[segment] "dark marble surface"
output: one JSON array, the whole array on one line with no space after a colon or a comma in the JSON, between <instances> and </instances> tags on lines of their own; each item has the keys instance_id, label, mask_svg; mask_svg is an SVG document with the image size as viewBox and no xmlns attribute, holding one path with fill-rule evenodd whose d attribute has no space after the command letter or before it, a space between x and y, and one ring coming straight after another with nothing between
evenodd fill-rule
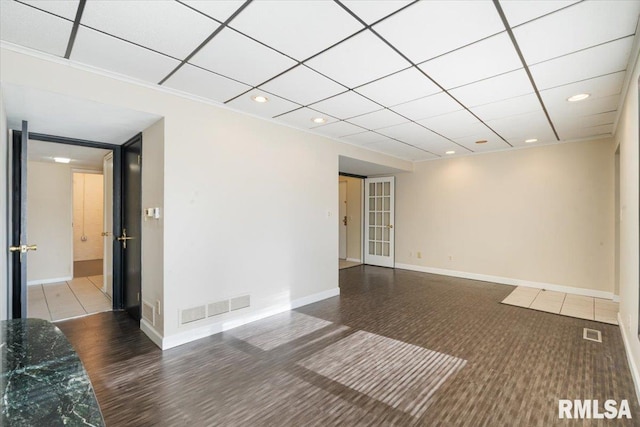
<instances>
[{"instance_id":1,"label":"dark marble surface","mask_svg":"<svg viewBox=\"0 0 640 427\"><path fill-rule=\"evenodd\" d=\"M0 322L0 409L0 426L105 426L104 421L89 378L78 356L60 329L48 321L37 319L18 319Z\"/></svg>"}]
</instances>

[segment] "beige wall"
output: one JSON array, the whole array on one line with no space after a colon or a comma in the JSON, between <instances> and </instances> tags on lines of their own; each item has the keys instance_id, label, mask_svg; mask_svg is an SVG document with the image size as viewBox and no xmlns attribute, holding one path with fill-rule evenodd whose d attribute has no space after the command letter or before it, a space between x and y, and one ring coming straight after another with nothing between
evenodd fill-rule
<instances>
[{"instance_id":1,"label":"beige wall","mask_svg":"<svg viewBox=\"0 0 640 427\"><path fill-rule=\"evenodd\" d=\"M414 174L397 174L396 193L396 263L405 264L607 292L613 292L613 207L614 201L612 140L598 140L585 142L560 144L495 153L416 163Z\"/></svg>"},{"instance_id":2,"label":"beige wall","mask_svg":"<svg viewBox=\"0 0 640 427\"><path fill-rule=\"evenodd\" d=\"M3 102L1 88L0 89L0 248L6 248L10 245L8 239L9 231L7 226L8 190L7 176L8 170L8 143L9 139L7 125L7 120ZM8 319L8 274L7 270L8 256L8 251L4 250L0 250L0 321Z\"/></svg>"},{"instance_id":3,"label":"beige wall","mask_svg":"<svg viewBox=\"0 0 640 427\"><path fill-rule=\"evenodd\" d=\"M620 315L621 325L627 346L627 353L631 362L637 392L640 397L640 373L638 369L640 364L640 342L638 336L638 322L640 277L639 270L639 223L640 219L639 210L639 137L638 80L640 76L640 60L637 59L618 125L615 140L620 146L620 266Z\"/></svg>"},{"instance_id":4,"label":"beige wall","mask_svg":"<svg viewBox=\"0 0 640 427\"><path fill-rule=\"evenodd\" d=\"M363 226L361 222L362 208L362 180L357 178L340 176L338 182L346 182L347 188L347 258L351 260L361 260L361 251L362 239L361 234Z\"/></svg>"},{"instance_id":5,"label":"beige wall","mask_svg":"<svg viewBox=\"0 0 640 427\"><path fill-rule=\"evenodd\" d=\"M29 284L67 280L71 278L73 273L72 252L72 173L69 165L53 163L33 162L28 162L27 173L27 222L28 244L37 244L38 250L28 254L27 279Z\"/></svg>"},{"instance_id":6,"label":"beige wall","mask_svg":"<svg viewBox=\"0 0 640 427\"><path fill-rule=\"evenodd\" d=\"M161 335L164 329L162 313L164 309L164 294L163 290L164 276L163 266L164 246L164 182L163 178L164 166L164 120L160 120L149 128L143 131L142 152L142 165L143 169L142 180L142 209L157 207L161 208L161 215L159 219L151 219L143 216L142 229L142 263L145 267L142 273L142 300L157 308L157 301L160 305L160 313L156 313L155 320L155 325L150 325Z\"/></svg>"},{"instance_id":7,"label":"beige wall","mask_svg":"<svg viewBox=\"0 0 640 427\"><path fill-rule=\"evenodd\" d=\"M102 238L104 215L103 209L104 199L103 175L96 173L73 173L73 245L74 261L95 260L103 258L104 247ZM85 240L81 239L85 235Z\"/></svg>"}]
</instances>

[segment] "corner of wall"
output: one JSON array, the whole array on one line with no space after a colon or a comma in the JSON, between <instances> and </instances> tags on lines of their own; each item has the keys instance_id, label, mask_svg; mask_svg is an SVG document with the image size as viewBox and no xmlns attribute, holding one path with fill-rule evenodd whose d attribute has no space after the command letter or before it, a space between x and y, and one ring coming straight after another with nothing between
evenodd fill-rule
<instances>
[{"instance_id":1,"label":"corner of wall","mask_svg":"<svg viewBox=\"0 0 640 427\"><path fill-rule=\"evenodd\" d=\"M0 89L0 226L2 230L0 233L0 247L5 249L8 245L7 238L8 234L7 223L9 190L8 183L8 134L7 118L2 97L1 87ZM4 320L8 318L8 273L7 269L8 261L7 251L3 249L0 253L0 320Z\"/></svg>"}]
</instances>

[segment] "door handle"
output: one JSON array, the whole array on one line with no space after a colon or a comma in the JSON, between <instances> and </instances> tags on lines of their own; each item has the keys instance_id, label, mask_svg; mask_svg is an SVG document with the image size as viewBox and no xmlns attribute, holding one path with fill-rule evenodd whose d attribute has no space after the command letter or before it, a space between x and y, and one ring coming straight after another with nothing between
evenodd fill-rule
<instances>
[{"instance_id":1,"label":"door handle","mask_svg":"<svg viewBox=\"0 0 640 427\"><path fill-rule=\"evenodd\" d=\"M393 227L394 226L390 224L386 226L388 229L392 229Z\"/></svg>"},{"instance_id":2,"label":"door handle","mask_svg":"<svg viewBox=\"0 0 640 427\"><path fill-rule=\"evenodd\" d=\"M101 236L106 237L112 236L112 233L109 231L105 231L107 232L103 232L102 231Z\"/></svg>"},{"instance_id":3,"label":"door handle","mask_svg":"<svg viewBox=\"0 0 640 427\"><path fill-rule=\"evenodd\" d=\"M33 251L37 250L37 245L20 245L18 246L10 246L9 249L10 252L19 252L20 258L20 263L22 260L22 256L29 251Z\"/></svg>"},{"instance_id":4,"label":"door handle","mask_svg":"<svg viewBox=\"0 0 640 427\"><path fill-rule=\"evenodd\" d=\"M127 248L127 240L135 239L132 237L127 236L126 229L123 229L123 233L122 236L118 237L117 238L118 241L122 242L123 246L123 250Z\"/></svg>"},{"instance_id":5,"label":"door handle","mask_svg":"<svg viewBox=\"0 0 640 427\"><path fill-rule=\"evenodd\" d=\"M347 216L344 216L343 221L344 226L347 226Z\"/></svg>"}]
</instances>

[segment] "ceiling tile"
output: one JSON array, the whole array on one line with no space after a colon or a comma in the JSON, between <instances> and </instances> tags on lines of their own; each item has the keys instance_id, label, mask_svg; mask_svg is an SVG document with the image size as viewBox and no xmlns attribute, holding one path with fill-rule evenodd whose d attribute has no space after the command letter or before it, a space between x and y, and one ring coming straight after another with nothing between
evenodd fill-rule
<instances>
[{"instance_id":1,"label":"ceiling tile","mask_svg":"<svg viewBox=\"0 0 640 427\"><path fill-rule=\"evenodd\" d=\"M562 140L572 140L588 138L595 137L608 137L612 135L613 129L613 124L606 124L597 126L568 130L563 131L559 133Z\"/></svg>"},{"instance_id":2,"label":"ceiling tile","mask_svg":"<svg viewBox=\"0 0 640 427\"><path fill-rule=\"evenodd\" d=\"M525 140L535 138L541 141L553 132L543 111L537 111L489 121L485 123L501 136L511 143L524 143Z\"/></svg>"},{"instance_id":3,"label":"ceiling tile","mask_svg":"<svg viewBox=\"0 0 640 427\"><path fill-rule=\"evenodd\" d=\"M227 78L191 65L185 64L164 83L165 86L216 101L223 102L245 91L250 89L250 87L241 83L231 80Z\"/></svg>"},{"instance_id":4,"label":"ceiling tile","mask_svg":"<svg viewBox=\"0 0 640 427\"><path fill-rule=\"evenodd\" d=\"M405 70L357 88L356 91L381 104L387 106L391 106L417 99L426 96L441 92L441 89L414 67Z\"/></svg>"},{"instance_id":5,"label":"ceiling tile","mask_svg":"<svg viewBox=\"0 0 640 427\"><path fill-rule=\"evenodd\" d=\"M207 69L253 86L257 85L296 65L295 61L242 35L235 31L227 28L223 30L218 34L193 57L189 62Z\"/></svg>"},{"instance_id":6,"label":"ceiling tile","mask_svg":"<svg viewBox=\"0 0 640 427\"><path fill-rule=\"evenodd\" d=\"M59 56L64 56L72 27L72 22L57 17L13 1L0 1L0 38L5 41L24 46L44 52Z\"/></svg>"},{"instance_id":7,"label":"ceiling tile","mask_svg":"<svg viewBox=\"0 0 640 427\"><path fill-rule=\"evenodd\" d=\"M79 0L20 0L24 3L68 19L74 22L79 3ZM2 1L3 5L8 2Z\"/></svg>"},{"instance_id":8,"label":"ceiling tile","mask_svg":"<svg viewBox=\"0 0 640 427\"><path fill-rule=\"evenodd\" d=\"M354 117L348 120L350 122L368 129L375 130L407 122L408 120L394 112L387 109L383 109L374 112Z\"/></svg>"},{"instance_id":9,"label":"ceiling tile","mask_svg":"<svg viewBox=\"0 0 640 427\"><path fill-rule=\"evenodd\" d=\"M447 146L452 143L446 139L415 123L410 122L408 123L402 124L378 130L379 133L412 145L419 148L429 150L441 150L440 147Z\"/></svg>"},{"instance_id":10,"label":"ceiling tile","mask_svg":"<svg viewBox=\"0 0 640 427\"><path fill-rule=\"evenodd\" d=\"M576 0L538 0L534 1L512 0L500 0L500 4L511 27L513 27L566 7L577 2Z\"/></svg>"},{"instance_id":11,"label":"ceiling tile","mask_svg":"<svg viewBox=\"0 0 640 427\"><path fill-rule=\"evenodd\" d=\"M626 69L633 42L633 36L621 39L540 63L529 68L539 90L542 90L615 72L621 71Z\"/></svg>"},{"instance_id":12,"label":"ceiling tile","mask_svg":"<svg viewBox=\"0 0 640 427\"><path fill-rule=\"evenodd\" d=\"M352 91L348 91L310 106L313 109L341 119L345 119L378 110L382 108L381 106Z\"/></svg>"},{"instance_id":13,"label":"ceiling tile","mask_svg":"<svg viewBox=\"0 0 640 427\"><path fill-rule=\"evenodd\" d=\"M231 22L231 26L246 34L263 42L281 52L300 60L304 60L355 33L363 28L359 22L334 2L326 1L301 1L273 0L271 1L254 1Z\"/></svg>"},{"instance_id":14,"label":"ceiling tile","mask_svg":"<svg viewBox=\"0 0 640 427\"><path fill-rule=\"evenodd\" d=\"M404 159L414 161L432 159L437 158L437 156L414 147L393 140L389 140L370 144L365 148L380 152Z\"/></svg>"},{"instance_id":15,"label":"ceiling tile","mask_svg":"<svg viewBox=\"0 0 640 427\"><path fill-rule=\"evenodd\" d=\"M486 128L486 130L476 134L454 139L455 142L467 148L467 150L459 150L456 152L462 154L469 152L482 152L502 150L512 148L504 141L494 133ZM488 141L481 144L477 144L476 141L482 141L480 140Z\"/></svg>"},{"instance_id":16,"label":"ceiling tile","mask_svg":"<svg viewBox=\"0 0 640 427\"><path fill-rule=\"evenodd\" d=\"M571 116L575 117L602 113L617 110L620 96L618 93L614 95L599 97L591 97L584 101L570 103L568 102L548 105L547 108L552 119L553 120L567 116Z\"/></svg>"},{"instance_id":17,"label":"ceiling tile","mask_svg":"<svg viewBox=\"0 0 640 427\"><path fill-rule=\"evenodd\" d=\"M616 39L634 34L640 11L640 1L583 1L559 11L521 26L514 29L514 34L526 61L530 65Z\"/></svg>"},{"instance_id":18,"label":"ceiling tile","mask_svg":"<svg viewBox=\"0 0 640 427\"><path fill-rule=\"evenodd\" d=\"M184 3L193 8L196 9L210 17L222 22L226 21L246 0L218 0L214 1L208 0L180 0Z\"/></svg>"},{"instance_id":19,"label":"ceiling tile","mask_svg":"<svg viewBox=\"0 0 640 427\"><path fill-rule=\"evenodd\" d=\"M423 63L419 67L446 89L450 89L510 71L522 68L522 64L513 45L507 33L503 32L499 34Z\"/></svg>"},{"instance_id":20,"label":"ceiling tile","mask_svg":"<svg viewBox=\"0 0 640 427\"><path fill-rule=\"evenodd\" d=\"M431 0L413 4L395 15L374 26L374 29L415 63L419 63L505 30L504 26L492 2L488 1L443 1Z\"/></svg>"},{"instance_id":21,"label":"ceiling tile","mask_svg":"<svg viewBox=\"0 0 640 427\"><path fill-rule=\"evenodd\" d=\"M341 2L346 6L360 18L368 24L371 24L385 17L411 3L414 0L346 0Z\"/></svg>"},{"instance_id":22,"label":"ceiling tile","mask_svg":"<svg viewBox=\"0 0 640 427\"><path fill-rule=\"evenodd\" d=\"M614 125L617 113L616 111L611 111L602 113L575 117L563 117L555 121L554 125L561 136L566 132L576 131L585 128L607 125Z\"/></svg>"},{"instance_id":23,"label":"ceiling tile","mask_svg":"<svg viewBox=\"0 0 640 427\"><path fill-rule=\"evenodd\" d=\"M460 110L455 112L441 115L417 121L418 123L442 135L452 139L475 134L481 132L487 127L466 110Z\"/></svg>"},{"instance_id":24,"label":"ceiling tile","mask_svg":"<svg viewBox=\"0 0 640 427\"><path fill-rule=\"evenodd\" d=\"M273 117L300 107L299 105L289 101L268 93L255 89L231 101L227 105L238 110L265 117ZM264 103L258 103L251 98L258 95L264 96L268 98L268 102Z\"/></svg>"},{"instance_id":25,"label":"ceiling tile","mask_svg":"<svg viewBox=\"0 0 640 427\"><path fill-rule=\"evenodd\" d=\"M528 94L504 100L472 107L470 108L478 117L484 121L490 120L541 110L541 105L535 93Z\"/></svg>"},{"instance_id":26,"label":"ceiling tile","mask_svg":"<svg viewBox=\"0 0 640 427\"><path fill-rule=\"evenodd\" d=\"M581 115L583 110L592 108L593 103L596 109L593 113L598 113L617 109L617 104L613 104L610 100L600 103L603 98L609 98L612 96L617 99L622 89L624 81L625 72L620 72L611 74L558 87L546 90L540 92L542 98L549 113L554 121L563 116L572 116ZM588 93L592 96L583 101L577 102L568 102L567 98L578 93ZM598 111L600 107L605 109Z\"/></svg>"},{"instance_id":27,"label":"ceiling tile","mask_svg":"<svg viewBox=\"0 0 640 427\"><path fill-rule=\"evenodd\" d=\"M463 109L464 108L443 91L442 92L437 94L428 96L392 107L392 110L412 120L419 120Z\"/></svg>"},{"instance_id":28,"label":"ceiling tile","mask_svg":"<svg viewBox=\"0 0 640 427\"><path fill-rule=\"evenodd\" d=\"M534 92L528 77L523 69L514 71L451 90L450 93L466 106L471 107L494 102L515 97Z\"/></svg>"},{"instance_id":29,"label":"ceiling tile","mask_svg":"<svg viewBox=\"0 0 640 427\"><path fill-rule=\"evenodd\" d=\"M308 129L319 126L312 120L315 118L320 117L325 118L328 124L338 121L338 119L319 113L318 112L308 108L302 108L276 117L276 120L286 123L299 128Z\"/></svg>"},{"instance_id":30,"label":"ceiling tile","mask_svg":"<svg viewBox=\"0 0 640 427\"><path fill-rule=\"evenodd\" d=\"M262 89L303 105L308 105L323 99L328 98L346 90L344 87L338 84L303 65L301 65L269 82L261 86Z\"/></svg>"},{"instance_id":31,"label":"ceiling tile","mask_svg":"<svg viewBox=\"0 0 640 427\"><path fill-rule=\"evenodd\" d=\"M85 25L174 57L182 60L188 55L219 27L218 23L176 2L170 1L152 1L130 0L126 1L88 1L84 10L81 23Z\"/></svg>"},{"instance_id":32,"label":"ceiling tile","mask_svg":"<svg viewBox=\"0 0 640 427\"><path fill-rule=\"evenodd\" d=\"M306 63L310 67L348 87L353 88L408 67L410 64L370 31L365 31L319 55Z\"/></svg>"},{"instance_id":33,"label":"ceiling tile","mask_svg":"<svg viewBox=\"0 0 640 427\"><path fill-rule=\"evenodd\" d=\"M367 131L343 137L342 139L354 144L364 146L378 142L390 140L390 138L375 132Z\"/></svg>"},{"instance_id":34,"label":"ceiling tile","mask_svg":"<svg viewBox=\"0 0 640 427\"><path fill-rule=\"evenodd\" d=\"M341 137L361 133L364 129L344 121L336 122L313 128L313 131L332 137Z\"/></svg>"},{"instance_id":35,"label":"ceiling tile","mask_svg":"<svg viewBox=\"0 0 640 427\"><path fill-rule=\"evenodd\" d=\"M78 62L146 81L156 84L179 65L179 61L93 30L81 26L78 31L70 59Z\"/></svg>"}]
</instances>

